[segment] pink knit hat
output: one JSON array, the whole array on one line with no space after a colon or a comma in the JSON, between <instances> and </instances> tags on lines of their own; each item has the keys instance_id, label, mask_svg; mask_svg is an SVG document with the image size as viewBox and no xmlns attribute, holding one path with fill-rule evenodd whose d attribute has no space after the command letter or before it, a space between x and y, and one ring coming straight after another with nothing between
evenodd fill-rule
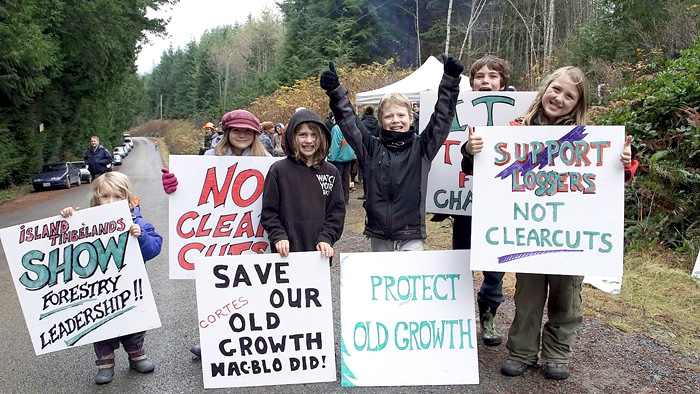
<instances>
[{"instance_id":1,"label":"pink knit hat","mask_svg":"<svg viewBox=\"0 0 700 394\"><path fill-rule=\"evenodd\" d=\"M259 134L260 132L260 123L257 117L256 117L249 111L242 109L236 109L238 110L231 111L225 114L222 118L221 122L223 131L227 131L231 128L239 128L253 131Z\"/></svg>"}]
</instances>

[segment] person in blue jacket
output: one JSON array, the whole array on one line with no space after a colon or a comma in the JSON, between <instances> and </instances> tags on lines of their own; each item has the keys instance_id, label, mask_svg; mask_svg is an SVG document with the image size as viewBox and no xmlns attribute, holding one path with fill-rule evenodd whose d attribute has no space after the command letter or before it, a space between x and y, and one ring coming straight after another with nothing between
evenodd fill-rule
<instances>
[{"instance_id":1,"label":"person in blue jacket","mask_svg":"<svg viewBox=\"0 0 700 394\"><path fill-rule=\"evenodd\" d=\"M84 155L84 161L93 178L97 178L104 173L108 172L109 165L113 160L112 156L103 145L100 145L98 136L92 136L90 146L86 151Z\"/></svg>"},{"instance_id":2,"label":"person in blue jacket","mask_svg":"<svg viewBox=\"0 0 700 394\"><path fill-rule=\"evenodd\" d=\"M162 238L156 231L153 225L142 217L138 199L134 194L132 182L125 174L118 172L109 172L98 178L93 182L91 192L91 206L97 206L127 199L130 208L133 222L129 231L131 235L137 238L144 262L156 257L161 252ZM145 331L130 334L94 343L94 348L97 358L96 364L99 368L95 378L95 384L104 384L112 381L114 373L115 357L114 350L118 349L120 342L128 354L130 368L142 373L148 373L153 371L155 367L154 363L146 357L144 345ZM70 217L78 208L68 207L61 210L59 214L65 217Z\"/></svg>"}]
</instances>

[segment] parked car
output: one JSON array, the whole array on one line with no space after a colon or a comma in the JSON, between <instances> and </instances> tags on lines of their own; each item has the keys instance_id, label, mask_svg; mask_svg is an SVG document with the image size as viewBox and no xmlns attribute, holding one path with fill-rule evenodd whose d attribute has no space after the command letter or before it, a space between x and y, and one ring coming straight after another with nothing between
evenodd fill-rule
<instances>
[{"instance_id":1,"label":"parked car","mask_svg":"<svg viewBox=\"0 0 700 394\"><path fill-rule=\"evenodd\" d=\"M120 154L116 153L114 153L113 156L112 164L115 165L122 165L122 157ZM108 170L111 171L111 168Z\"/></svg>"},{"instance_id":2,"label":"parked car","mask_svg":"<svg viewBox=\"0 0 700 394\"><path fill-rule=\"evenodd\" d=\"M121 146L119 146L114 148L112 153L114 157L115 156L118 155L122 157L123 159L127 155L123 147Z\"/></svg>"},{"instance_id":3,"label":"parked car","mask_svg":"<svg viewBox=\"0 0 700 394\"><path fill-rule=\"evenodd\" d=\"M129 134L124 134L123 139L124 143L129 145L131 150L134 146L133 140L130 136Z\"/></svg>"},{"instance_id":4,"label":"parked car","mask_svg":"<svg viewBox=\"0 0 700 394\"><path fill-rule=\"evenodd\" d=\"M62 186L66 188L70 188L74 184L81 186L81 176L79 168L69 162L60 162L62 163L44 164L38 174L33 177L33 187L35 191L40 191L46 188L54 186Z\"/></svg>"},{"instance_id":5,"label":"parked car","mask_svg":"<svg viewBox=\"0 0 700 394\"><path fill-rule=\"evenodd\" d=\"M88 184L92 182L92 176L88 169L88 166L82 161L76 161L72 162L69 162L79 168L81 177L81 182L85 183L89 183Z\"/></svg>"}]
</instances>

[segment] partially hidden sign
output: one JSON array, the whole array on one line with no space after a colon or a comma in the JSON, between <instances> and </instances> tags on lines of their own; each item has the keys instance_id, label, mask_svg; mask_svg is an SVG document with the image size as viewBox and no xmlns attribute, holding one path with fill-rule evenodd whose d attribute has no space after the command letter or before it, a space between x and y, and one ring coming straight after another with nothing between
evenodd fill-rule
<instances>
[{"instance_id":1,"label":"partially hidden sign","mask_svg":"<svg viewBox=\"0 0 700 394\"><path fill-rule=\"evenodd\" d=\"M476 132L484 138L484 150L475 156L474 183L474 212L472 224L472 269L479 270L571 275L622 276L624 208L624 168L619 159L624 147L624 126L514 126L508 127L477 127Z\"/></svg>"},{"instance_id":2,"label":"partially hidden sign","mask_svg":"<svg viewBox=\"0 0 700 394\"><path fill-rule=\"evenodd\" d=\"M409 385L478 384L477 342L472 277L469 265L469 251L455 251L383 252L341 254L341 377L343 386L386 386Z\"/></svg>"},{"instance_id":3,"label":"partially hidden sign","mask_svg":"<svg viewBox=\"0 0 700 394\"><path fill-rule=\"evenodd\" d=\"M432 163L428 179L426 198L426 212L471 216L472 210L472 177L463 173L461 169L462 155L459 150L463 144L468 141L468 130L467 125L476 126L508 125L511 121L524 113L535 98L537 92L512 92L508 91L486 92L464 91L459 94L456 109L456 114L451 127L451 132ZM427 124L437 99L437 91L423 91L421 95L420 127L422 131Z\"/></svg>"},{"instance_id":4,"label":"partially hidden sign","mask_svg":"<svg viewBox=\"0 0 700 394\"><path fill-rule=\"evenodd\" d=\"M202 369L205 388L255 386L335 381L336 376L329 260L321 256L320 252L290 253L286 259L277 254L249 255L205 258L195 257L197 298L200 336L202 350Z\"/></svg>"},{"instance_id":5,"label":"partially hidden sign","mask_svg":"<svg viewBox=\"0 0 700 394\"><path fill-rule=\"evenodd\" d=\"M0 230L0 237L36 355L48 353L159 327L161 324L137 239L128 233L132 221L127 201L120 202L77 211L69 218L56 216Z\"/></svg>"},{"instance_id":6,"label":"partially hidden sign","mask_svg":"<svg viewBox=\"0 0 700 394\"><path fill-rule=\"evenodd\" d=\"M169 275L171 279L194 279L194 258L200 256L221 256L270 253L269 242L260 221L264 183L269 167L280 158L258 157L213 156L192 156L170 155L170 171L178 177L178 189L169 196Z\"/></svg>"}]
</instances>

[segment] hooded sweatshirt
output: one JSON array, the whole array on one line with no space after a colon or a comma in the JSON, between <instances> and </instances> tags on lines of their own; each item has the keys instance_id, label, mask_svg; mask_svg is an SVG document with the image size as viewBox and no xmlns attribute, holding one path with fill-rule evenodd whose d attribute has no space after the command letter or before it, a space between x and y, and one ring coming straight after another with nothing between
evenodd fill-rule
<instances>
[{"instance_id":1,"label":"hooded sweatshirt","mask_svg":"<svg viewBox=\"0 0 700 394\"><path fill-rule=\"evenodd\" d=\"M336 167L325 161L320 162L319 168L311 167L295 158L293 150L294 131L298 125L304 122L310 122L318 124L325 134L327 143L331 140L331 134L317 115L309 110L303 109L295 113L290 120L284 136L287 148L287 158L276 162L271 166L265 181L261 222L269 237L272 251L276 252L275 243L281 240L289 240L291 252L314 251L318 242L326 242L332 246L342 235L345 213L344 197L339 173Z\"/></svg>"}]
</instances>

